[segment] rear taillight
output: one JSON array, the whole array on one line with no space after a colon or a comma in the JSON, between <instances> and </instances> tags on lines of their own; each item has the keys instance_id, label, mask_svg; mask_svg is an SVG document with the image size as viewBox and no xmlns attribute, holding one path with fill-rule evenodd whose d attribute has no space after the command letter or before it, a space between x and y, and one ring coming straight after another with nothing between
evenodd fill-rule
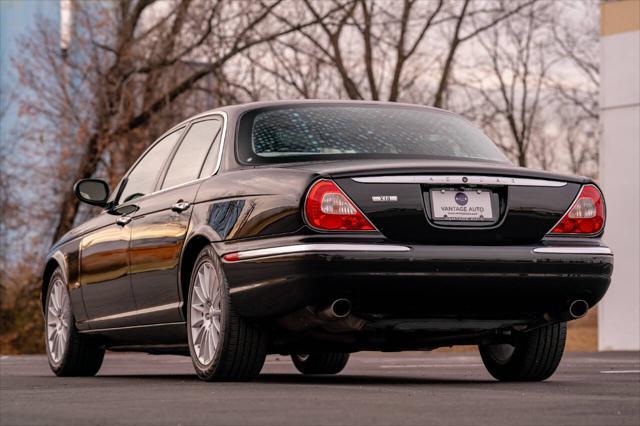
<instances>
[{"instance_id":1,"label":"rear taillight","mask_svg":"<svg viewBox=\"0 0 640 426\"><path fill-rule=\"evenodd\" d=\"M316 229L330 231L371 231L376 229L363 214L347 196L333 181L327 180L319 180L310 188L306 198L304 207L306 219L309 225Z\"/></svg>"},{"instance_id":2,"label":"rear taillight","mask_svg":"<svg viewBox=\"0 0 640 426\"><path fill-rule=\"evenodd\" d=\"M595 234L601 231L605 222L605 210L604 201L601 193L595 185L586 185L582 187L577 198L570 208L552 230L550 234Z\"/></svg>"}]
</instances>

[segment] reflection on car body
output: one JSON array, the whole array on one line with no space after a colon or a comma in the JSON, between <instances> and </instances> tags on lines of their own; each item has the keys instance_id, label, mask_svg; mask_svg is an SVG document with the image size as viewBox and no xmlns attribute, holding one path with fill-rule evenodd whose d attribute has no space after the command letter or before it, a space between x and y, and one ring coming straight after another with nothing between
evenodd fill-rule
<instances>
[{"instance_id":1,"label":"reflection on car body","mask_svg":"<svg viewBox=\"0 0 640 426\"><path fill-rule=\"evenodd\" d=\"M74 191L81 200L104 208L97 216L73 229L52 247L44 267L42 300L46 319L47 350L51 367L59 375L93 375L99 370L105 349L190 355L198 376L206 380L243 380L257 376L268 353L289 354L299 371L308 374L334 374L344 369L350 353L362 350L429 350L444 346L478 344L487 369L499 380L544 380L554 372L563 354L567 321L581 317L602 298L609 285L613 264L612 252L600 242L605 223L604 197L591 179L514 167L485 135L463 119L445 111L412 105L374 102L292 101L231 106L199 114L172 128L151 145L111 193L105 183L95 179L77 182Z\"/></svg>"}]
</instances>

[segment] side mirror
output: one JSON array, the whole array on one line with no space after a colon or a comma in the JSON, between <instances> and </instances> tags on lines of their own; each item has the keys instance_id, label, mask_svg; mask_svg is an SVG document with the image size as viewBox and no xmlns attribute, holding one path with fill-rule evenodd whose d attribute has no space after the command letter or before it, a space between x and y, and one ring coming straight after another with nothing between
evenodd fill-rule
<instances>
[{"instance_id":1,"label":"side mirror","mask_svg":"<svg viewBox=\"0 0 640 426\"><path fill-rule=\"evenodd\" d=\"M81 201L88 204L103 207L107 205L107 201L109 197L110 192L108 184L104 181L99 179L83 179L75 183L73 190L76 197Z\"/></svg>"}]
</instances>

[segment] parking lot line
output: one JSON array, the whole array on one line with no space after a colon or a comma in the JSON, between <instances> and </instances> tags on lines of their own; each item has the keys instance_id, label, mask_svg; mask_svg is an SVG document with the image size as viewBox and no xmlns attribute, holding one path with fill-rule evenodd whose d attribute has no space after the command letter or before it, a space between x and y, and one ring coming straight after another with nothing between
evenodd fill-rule
<instances>
[{"instance_id":1,"label":"parking lot line","mask_svg":"<svg viewBox=\"0 0 640 426\"><path fill-rule=\"evenodd\" d=\"M403 364L384 365L380 365L379 368L385 368L389 369L394 368L426 368L447 367L451 368L468 367L479 367L483 364L442 364L436 363L434 364L409 364L401 365Z\"/></svg>"}]
</instances>

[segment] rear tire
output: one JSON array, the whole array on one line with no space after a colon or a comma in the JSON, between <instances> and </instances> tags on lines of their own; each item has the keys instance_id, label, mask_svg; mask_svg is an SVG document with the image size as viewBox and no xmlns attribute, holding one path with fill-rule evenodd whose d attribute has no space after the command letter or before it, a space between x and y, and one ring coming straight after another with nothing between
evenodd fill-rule
<instances>
[{"instance_id":1,"label":"rear tire","mask_svg":"<svg viewBox=\"0 0 640 426\"><path fill-rule=\"evenodd\" d=\"M47 290L45 312L45 344L48 360L52 371L58 376L94 376L99 370L103 361L105 351L89 338L80 334L76 328L65 277L60 268L57 268L51 276Z\"/></svg>"},{"instance_id":2,"label":"rear tire","mask_svg":"<svg viewBox=\"0 0 640 426\"><path fill-rule=\"evenodd\" d=\"M228 285L217 256L209 245L201 251L195 262L190 281L187 310L187 320L189 348L194 367L199 378L206 381L248 381L258 376L264 364L267 348L267 340L264 331L250 324L236 314L230 301Z\"/></svg>"},{"instance_id":3,"label":"rear tire","mask_svg":"<svg viewBox=\"0 0 640 426\"><path fill-rule=\"evenodd\" d=\"M325 353L297 354L290 355L295 366L301 373L306 375L319 374L336 374L342 371L345 367L349 359L350 353L334 352L327 352Z\"/></svg>"},{"instance_id":4,"label":"rear tire","mask_svg":"<svg viewBox=\"0 0 640 426\"><path fill-rule=\"evenodd\" d=\"M479 349L484 365L493 377L501 381L542 381L550 377L556 370L561 360L564 351L567 329L567 322L560 322L536 329L521 336L515 345L503 344L481 345Z\"/></svg>"}]
</instances>

